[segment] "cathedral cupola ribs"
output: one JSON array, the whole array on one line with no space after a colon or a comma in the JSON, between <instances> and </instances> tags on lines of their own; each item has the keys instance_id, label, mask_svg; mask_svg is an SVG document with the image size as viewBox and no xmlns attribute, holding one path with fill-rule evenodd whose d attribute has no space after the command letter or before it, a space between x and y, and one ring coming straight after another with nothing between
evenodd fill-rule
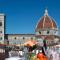
<instances>
[{"instance_id":1,"label":"cathedral cupola ribs","mask_svg":"<svg viewBox=\"0 0 60 60\"><path fill-rule=\"evenodd\" d=\"M57 26L55 22L48 14L48 10L46 8L44 15L38 23L36 29L37 30L42 29L46 29L44 28L48 29L52 29L57 28Z\"/></svg>"}]
</instances>

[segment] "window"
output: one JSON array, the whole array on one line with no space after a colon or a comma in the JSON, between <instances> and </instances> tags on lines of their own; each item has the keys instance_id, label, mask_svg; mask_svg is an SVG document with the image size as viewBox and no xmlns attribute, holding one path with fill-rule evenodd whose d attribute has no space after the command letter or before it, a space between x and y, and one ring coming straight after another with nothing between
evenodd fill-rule
<instances>
[{"instance_id":1,"label":"window","mask_svg":"<svg viewBox=\"0 0 60 60\"><path fill-rule=\"evenodd\" d=\"M0 31L1 34L3 32L1 31Z\"/></svg>"},{"instance_id":2,"label":"window","mask_svg":"<svg viewBox=\"0 0 60 60\"><path fill-rule=\"evenodd\" d=\"M0 37L0 40L2 40L2 37Z\"/></svg>"},{"instance_id":3,"label":"window","mask_svg":"<svg viewBox=\"0 0 60 60\"><path fill-rule=\"evenodd\" d=\"M33 37L30 38L33 40Z\"/></svg>"},{"instance_id":4,"label":"window","mask_svg":"<svg viewBox=\"0 0 60 60\"><path fill-rule=\"evenodd\" d=\"M16 40L16 36L14 39Z\"/></svg>"},{"instance_id":5,"label":"window","mask_svg":"<svg viewBox=\"0 0 60 60\"><path fill-rule=\"evenodd\" d=\"M0 26L2 26L2 22L0 22Z\"/></svg>"},{"instance_id":6,"label":"window","mask_svg":"<svg viewBox=\"0 0 60 60\"><path fill-rule=\"evenodd\" d=\"M26 37L23 37L23 41L25 38Z\"/></svg>"},{"instance_id":7,"label":"window","mask_svg":"<svg viewBox=\"0 0 60 60\"><path fill-rule=\"evenodd\" d=\"M47 34L49 34L49 31L47 31Z\"/></svg>"},{"instance_id":8,"label":"window","mask_svg":"<svg viewBox=\"0 0 60 60\"><path fill-rule=\"evenodd\" d=\"M41 34L41 31L39 31L39 34Z\"/></svg>"}]
</instances>

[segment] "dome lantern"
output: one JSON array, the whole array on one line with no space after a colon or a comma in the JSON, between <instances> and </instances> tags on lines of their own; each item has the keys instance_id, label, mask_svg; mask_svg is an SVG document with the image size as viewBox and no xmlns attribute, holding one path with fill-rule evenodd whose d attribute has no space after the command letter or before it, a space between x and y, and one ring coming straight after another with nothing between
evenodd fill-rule
<instances>
[{"instance_id":1,"label":"dome lantern","mask_svg":"<svg viewBox=\"0 0 60 60\"><path fill-rule=\"evenodd\" d=\"M45 13L44 16L46 16L47 15L48 17L48 11L49 10L45 9Z\"/></svg>"}]
</instances>

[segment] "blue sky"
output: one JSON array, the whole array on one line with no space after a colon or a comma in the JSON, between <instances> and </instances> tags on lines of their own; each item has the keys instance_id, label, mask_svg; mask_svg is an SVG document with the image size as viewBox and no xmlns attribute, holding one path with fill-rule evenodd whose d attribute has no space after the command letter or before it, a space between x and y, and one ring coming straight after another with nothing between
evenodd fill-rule
<instances>
[{"instance_id":1,"label":"blue sky","mask_svg":"<svg viewBox=\"0 0 60 60\"><path fill-rule=\"evenodd\" d=\"M57 23L58 27L60 27L60 0L0 0L0 12L6 14L6 34L26 34L30 33L28 34L33 33L31 34L35 33L35 28L38 21L44 14L45 7L46 9L47 7L50 16L54 18Z\"/></svg>"}]
</instances>

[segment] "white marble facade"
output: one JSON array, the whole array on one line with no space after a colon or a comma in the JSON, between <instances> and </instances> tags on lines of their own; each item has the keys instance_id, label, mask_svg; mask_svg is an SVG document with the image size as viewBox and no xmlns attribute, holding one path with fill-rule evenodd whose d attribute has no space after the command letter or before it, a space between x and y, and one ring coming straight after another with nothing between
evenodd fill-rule
<instances>
[{"instance_id":1,"label":"white marble facade","mask_svg":"<svg viewBox=\"0 0 60 60\"><path fill-rule=\"evenodd\" d=\"M4 14L0 14L0 43L4 44L2 43L4 43L4 39L5 31L5 23L4 25L5 21L5 15Z\"/></svg>"},{"instance_id":2,"label":"white marble facade","mask_svg":"<svg viewBox=\"0 0 60 60\"><path fill-rule=\"evenodd\" d=\"M8 35L8 38L9 44L22 44L26 42L31 39L35 39L35 38L34 34L12 34Z\"/></svg>"}]
</instances>

